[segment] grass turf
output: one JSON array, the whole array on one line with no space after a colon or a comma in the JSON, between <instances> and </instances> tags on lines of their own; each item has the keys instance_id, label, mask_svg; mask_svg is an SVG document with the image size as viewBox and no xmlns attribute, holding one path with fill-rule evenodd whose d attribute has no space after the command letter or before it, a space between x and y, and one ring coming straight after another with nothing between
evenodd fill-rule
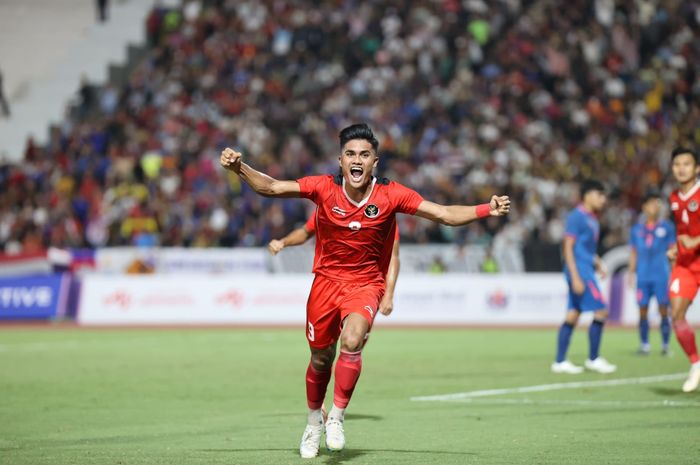
<instances>
[{"instance_id":1,"label":"grass turf","mask_svg":"<svg viewBox=\"0 0 700 465\"><path fill-rule=\"evenodd\" d=\"M346 417L347 450L333 455L324 450L312 461L298 459L298 444L305 422L304 374L308 357L303 330L192 329L176 330L0 329L0 464L283 464L287 463L352 464L592 464L687 464L700 462L700 393L682 394L679 380L633 385L594 387L487 396L468 402L415 402L410 397L575 381L629 378L686 372L688 361L674 341L672 358L662 358L657 350L648 357L635 356L636 334L628 330L606 330L602 353L621 368L614 374L553 375L549 371L556 330L405 330L377 328L364 355L363 373ZM580 328L575 335L569 357L580 364L586 356L586 332Z\"/></svg>"}]
</instances>

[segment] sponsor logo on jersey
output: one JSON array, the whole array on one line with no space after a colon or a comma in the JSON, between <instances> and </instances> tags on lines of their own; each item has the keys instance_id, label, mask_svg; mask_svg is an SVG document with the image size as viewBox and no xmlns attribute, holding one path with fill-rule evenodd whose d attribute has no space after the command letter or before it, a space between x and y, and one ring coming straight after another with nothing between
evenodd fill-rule
<instances>
[{"instance_id":1,"label":"sponsor logo on jersey","mask_svg":"<svg viewBox=\"0 0 700 465\"><path fill-rule=\"evenodd\" d=\"M674 211L679 209L679 205L678 202L672 202L671 206L671 210L673 210Z\"/></svg>"},{"instance_id":2,"label":"sponsor logo on jersey","mask_svg":"<svg viewBox=\"0 0 700 465\"><path fill-rule=\"evenodd\" d=\"M332 208L332 212L338 215L342 216L346 216L347 212L339 207L338 206L335 206Z\"/></svg>"},{"instance_id":3,"label":"sponsor logo on jersey","mask_svg":"<svg viewBox=\"0 0 700 465\"><path fill-rule=\"evenodd\" d=\"M361 229L361 223L357 221L353 221L348 224L348 226L349 228L354 231L357 231Z\"/></svg>"},{"instance_id":4,"label":"sponsor logo on jersey","mask_svg":"<svg viewBox=\"0 0 700 465\"><path fill-rule=\"evenodd\" d=\"M380 212L378 207L377 206L373 204L368 204L364 211L365 216L369 218L374 218L378 216Z\"/></svg>"},{"instance_id":5,"label":"sponsor logo on jersey","mask_svg":"<svg viewBox=\"0 0 700 465\"><path fill-rule=\"evenodd\" d=\"M691 212L696 212L698 209L698 202L694 200L691 200L688 205L688 210Z\"/></svg>"}]
</instances>

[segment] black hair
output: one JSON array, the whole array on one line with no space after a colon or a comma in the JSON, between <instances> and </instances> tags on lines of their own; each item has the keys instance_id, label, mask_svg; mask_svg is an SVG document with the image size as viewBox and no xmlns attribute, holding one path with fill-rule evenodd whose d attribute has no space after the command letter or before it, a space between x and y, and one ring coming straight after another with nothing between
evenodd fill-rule
<instances>
[{"instance_id":1,"label":"black hair","mask_svg":"<svg viewBox=\"0 0 700 465\"><path fill-rule=\"evenodd\" d=\"M651 189L647 189L643 197L642 198L642 204L644 204L653 199L661 199L661 194L658 190L654 188L649 188Z\"/></svg>"},{"instance_id":2,"label":"black hair","mask_svg":"<svg viewBox=\"0 0 700 465\"><path fill-rule=\"evenodd\" d=\"M341 150L348 141L355 139L362 139L368 141L372 146L375 152L378 152L379 143L369 126L365 123L358 124L354 124L345 128L340 131L339 136Z\"/></svg>"},{"instance_id":3,"label":"black hair","mask_svg":"<svg viewBox=\"0 0 700 465\"><path fill-rule=\"evenodd\" d=\"M605 193L605 188L603 184L599 181L594 179L587 179L582 182L580 187L580 191L581 199L583 199L588 192L593 191L600 191L601 193Z\"/></svg>"},{"instance_id":4,"label":"black hair","mask_svg":"<svg viewBox=\"0 0 700 465\"><path fill-rule=\"evenodd\" d=\"M696 164L699 162L698 155L696 152L691 149L687 147L684 147L680 146L675 148L674 148L672 152L671 153L671 160L673 161L677 156L685 154L690 154L693 158Z\"/></svg>"}]
</instances>

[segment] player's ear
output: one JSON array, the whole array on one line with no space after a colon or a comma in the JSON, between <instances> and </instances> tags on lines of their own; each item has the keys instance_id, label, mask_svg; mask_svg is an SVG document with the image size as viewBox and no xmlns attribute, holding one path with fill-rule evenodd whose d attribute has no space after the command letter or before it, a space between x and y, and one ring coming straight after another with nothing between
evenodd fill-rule
<instances>
[{"instance_id":1,"label":"player's ear","mask_svg":"<svg viewBox=\"0 0 700 465\"><path fill-rule=\"evenodd\" d=\"M377 167L379 158L379 157L375 152L375 158L373 164L373 169Z\"/></svg>"}]
</instances>

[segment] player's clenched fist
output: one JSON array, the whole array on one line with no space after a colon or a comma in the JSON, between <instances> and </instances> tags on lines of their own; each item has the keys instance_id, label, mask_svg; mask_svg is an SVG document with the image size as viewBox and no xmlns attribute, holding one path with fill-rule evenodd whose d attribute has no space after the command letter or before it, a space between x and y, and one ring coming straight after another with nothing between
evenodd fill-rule
<instances>
[{"instance_id":1,"label":"player's clenched fist","mask_svg":"<svg viewBox=\"0 0 700 465\"><path fill-rule=\"evenodd\" d=\"M273 238L268 245L268 249L271 255L275 255L281 251L285 246L283 242L280 240L274 239Z\"/></svg>"},{"instance_id":2,"label":"player's clenched fist","mask_svg":"<svg viewBox=\"0 0 700 465\"><path fill-rule=\"evenodd\" d=\"M493 195L491 199L489 204L490 208L490 216L503 216L509 213L510 209L510 200L508 196L499 196Z\"/></svg>"},{"instance_id":3,"label":"player's clenched fist","mask_svg":"<svg viewBox=\"0 0 700 465\"><path fill-rule=\"evenodd\" d=\"M238 173L240 170L242 154L230 148L227 148L222 151L220 159L221 166L226 169Z\"/></svg>"}]
</instances>

